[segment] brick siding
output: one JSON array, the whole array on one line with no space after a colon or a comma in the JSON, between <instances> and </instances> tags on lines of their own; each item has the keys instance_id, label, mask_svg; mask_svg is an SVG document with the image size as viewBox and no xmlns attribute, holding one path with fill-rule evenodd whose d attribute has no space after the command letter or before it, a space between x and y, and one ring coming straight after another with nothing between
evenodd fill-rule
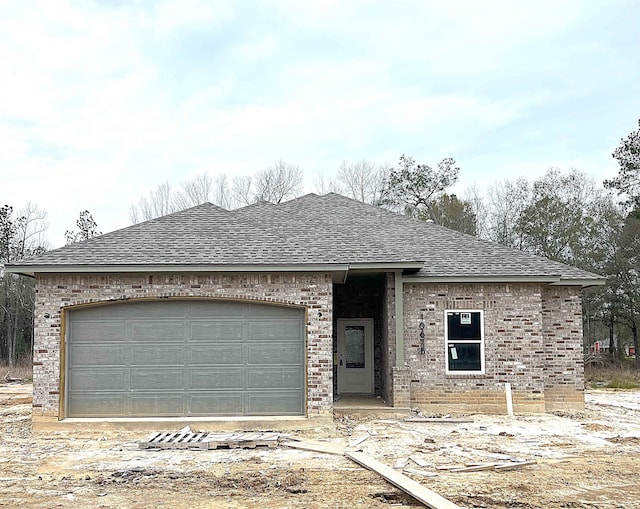
<instances>
[{"instance_id":1,"label":"brick siding","mask_svg":"<svg viewBox=\"0 0 640 509\"><path fill-rule=\"evenodd\" d=\"M543 333L544 339L545 393L546 411L562 410L581 410L584 405L584 368L582 346L582 303L581 294L576 287L547 287L543 290L542 299Z\"/></svg>"},{"instance_id":2,"label":"brick siding","mask_svg":"<svg viewBox=\"0 0 640 509\"><path fill-rule=\"evenodd\" d=\"M540 412L559 407L581 408L584 402L582 394L583 378L581 350L582 338L580 289L575 287L548 287L536 284L438 284L417 283L404 285L405 359L411 368L411 404L427 411L494 412L503 413L506 409L504 384L509 381L513 391L514 411L519 412ZM446 374L445 361L444 312L448 309L484 310L485 373L476 375L460 374ZM420 351L420 321L425 325L424 355Z\"/></svg>"},{"instance_id":3,"label":"brick siding","mask_svg":"<svg viewBox=\"0 0 640 509\"><path fill-rule=\"evenodd\" d=\"M333 303L331 274L252 273L242 274L219 273L210 275L155 274L137 275L120 274L98 275L40 274L36 279L36 302L34 338L34 381L33 404L35 415L58 415L60 387L60 342L63 325L63 308L75 305L145 298L188 297L207 297L254 300L258 302L300 305L307 307L307 412L309 416L330 414L332 409L332 327Z\"/></svg>"}]
</instances>

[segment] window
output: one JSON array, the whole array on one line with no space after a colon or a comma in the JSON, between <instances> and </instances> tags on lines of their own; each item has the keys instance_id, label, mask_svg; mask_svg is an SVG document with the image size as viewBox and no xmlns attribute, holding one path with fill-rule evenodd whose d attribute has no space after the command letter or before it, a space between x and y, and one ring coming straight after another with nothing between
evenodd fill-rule
<instances>
[{"instance_id":1,"label":"window","mask_svg":"<svg viewBox=\"0 0 640 509\"><path fill-rule=\"evenodd\" d=\"M484 333L483 312L471 310L445 310L446 373L459 374L479 374L484 373Z\"/></svg>"},{"instance_id":2,"label":"window","mask_svg":"<svg viewBox=\"0 0 640 509\"><path fill-rule=\"evenodd\" d=\"M345 346L346 368L365 368L365 326L351 326L349 325L345 327Z\"/></svg>"}]
</instances>

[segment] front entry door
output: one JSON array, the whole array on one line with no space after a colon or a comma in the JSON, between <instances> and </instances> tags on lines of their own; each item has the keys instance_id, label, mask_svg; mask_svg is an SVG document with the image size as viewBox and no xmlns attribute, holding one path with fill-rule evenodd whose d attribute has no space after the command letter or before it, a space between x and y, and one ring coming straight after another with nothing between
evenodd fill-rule
<instances>
[{"instance_id":1,"label":"front entry door","mask_svg":"<svg viewBox=\"0 0 640 509\"><path fill-rule=\"evenodd\" d=\"M373 319L338 319L338 393L350 393L373 394Z\"/></svg>"}]
</instances>

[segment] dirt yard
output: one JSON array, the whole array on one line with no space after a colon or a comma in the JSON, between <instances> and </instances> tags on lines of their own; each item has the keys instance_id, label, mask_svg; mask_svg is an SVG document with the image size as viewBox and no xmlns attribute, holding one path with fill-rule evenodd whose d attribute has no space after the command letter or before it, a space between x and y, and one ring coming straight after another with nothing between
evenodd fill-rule
<instances>
[{"instance_id":1,"label":"dirt yard","mask_svg":"<svg viewBox=\"0 0 640 509\"><path fill-rule=\"evenodd\" d=\"M278 447L274 449L163 450L139 449L138 441L146 439L148 432L73 433L69 432L31 433L30 405L5 403L0 409L2 441L0 445L0 507L69 508L357 508L424 507L376 475L341 456ZM333 429L289 431L298 438L344 445L367 436L359 447L369 455L394 468L400 459L415 456L419 462L408 461L404 473L437 493L465 508L640 508L640 391L588 391L586 410L578 414L513 416L469 416L470 423L410 423L378 415L367 419L337 415ZM506 471L451 472L437 467L516 460L534 460L536 464Z\"/></svg>"}]
</instances>

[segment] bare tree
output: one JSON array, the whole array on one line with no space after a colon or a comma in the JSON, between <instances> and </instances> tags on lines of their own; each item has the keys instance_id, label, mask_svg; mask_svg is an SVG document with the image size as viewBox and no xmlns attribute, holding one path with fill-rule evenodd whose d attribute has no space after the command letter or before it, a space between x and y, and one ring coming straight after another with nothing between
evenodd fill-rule
<instances>
[{"instance_id":1,"label":"bare tree","mask_svg":"<svg viewBox=\"0 0 640 509\"><path fill-rule=\"evenodd\" d=\"M231 190L231 195L234 206L245 206L255 202L252 185L252 176L238 176L233 178Z\"/></svg>"},{"instance_id":2,"label":"bare tree","mask_svg":"<svg viewBox=\"0 0 640 509\"><path fill-rule=\"evenodd\" d=\"M487 223L488 210L484 200L484 198L477 186L473 185L464 190L463 201L469 204L473 213L475 216L476 236L483 238L485 234Z\"/></svg>"},{"instance_id":3,"label":"bare tree","mask_svg":"<svg viewBox=\"0 0 640 509\"><path fill-rule=\"evenodd\" d=\"M129 214L131 221L135 224L139 222L148 220L175 212L179 210L175 202L174 194L169 183L166 181L149 193L148 197L141 197L137 205L130 206Z\"/></svg>"},{"instance_id":4,"label":"bare tree","mask_svg":"<svg viewBox=\"0 0 640 509\"><path fill-rule=\"evenodd\" d=\"M181 191L176 191L172 199L173 204L177 210L183 210L210 201L213 190L213 183L210 177L207 173L202 173L191 180L181 182Z\"/></svg>"},{"instance_id":5,"label":"bare tree","mask_svg":"<svg viewBox=\"0 0 640 509\"><path fill-rule=\"evenodd\" d=\"M27 202L26 206L18 212L19 219L16 222L16 254L17 258L21 258L44 252L49 249L49 243L44 234L49 225L46 221L47 213L44 209L40 209L37 205L31 202Z\"/></svg>"},{"instance_id":6,"label":"bare tree","mask_svg":"<svg viewBox=\"0 0 640 509\"><path fill-rule=\"evenodd\" d=\"M266 201L277 204L288 198L293 198L300 195L303 189L303 173L299 166L289 164L279 159L273 166L261 170L256 173L254 181L254 201Z\"/></svg>"},{"instance_id":7,"label":"bare tree","mask_svg":"<svg viewBox=\"0 0 640 509\"><path fill-rule=\"evenodd\" d=\"M529 204L531 193L531 186L526 178L521 178L515 181L506 180L502 182L497 182L488 188L488 210L486 228L484 236L489 240L518 249L523 249L524 240L522 234L518 229L518 223L525 209Z\"/></svg>"},{"instance_id":8,"label":"bare tree","mask_svg":"<svg viewBox=\"0 0 640 509\"><path fill-rule=\"evenodd\" d=\"M214 180L206 173L200 174L193 179L181 182L179 189L174 190L168 182L164 182L146 196L139 199L137 204L132 204L129 208L129 217L133 224L149 220L211 201L222 208L230 209L251 204L262 200L277 203L299 195L302 190L302 170L297 166L290 165L282 161L278 161L271 167L261 170L254 176L237 176L230 181L227 175L223 173Z\"/></svg>"},{"instance_id":9,"label":"bare tree","mask_svg":"<svg viewBox=\"0 0 640 509\"><path fill-rule=\"evenodd\" d=\"M391 170L391 166L385 163L377 165L365 160L354 163L348 163L343 160L337 175L337 181L343 190L345 195L362 202L376 205L380 203L386 180Z\"/></svg>"},{"instance_id":10,"label":"bare tree","mask_svg":"<svg viewBox=\"0 0 640 509\"><path fill-rule=\"evenodd\" d=\"M0 357L7 360L11 368L20 355L29 355L33 345L33 313L35 293L33 280L4 272L4 264L18 260L24 257L46 251L48 243L44 237L44 232L47 227L46 220L46 212L30 202L15 217L11 206L6 205L0 209Z\"/></svg>"},{"instance_id":11,"label":"bare tree","mask_svg":"<svg viewBox=\"0 0 640 509\"><path fill-rule=\"evenodd\" d=\"M225 209L231 209L233 205L230 184L227 176L224 172L216 178L213 184L213 203Z\"/></svg>"},{"instance_id":12,"label":"bare tree","mask_svg":"<svg viewBox=\"0 0 640 509\"><path fill-rule=\"evenodd\" d=\"M313 187L315 193L322 195L333 192L333 193L344 194L344 192L338 182L330 177L325 179L324 175L318 175L314 178Z\"/></svg>"}]
</instances>

